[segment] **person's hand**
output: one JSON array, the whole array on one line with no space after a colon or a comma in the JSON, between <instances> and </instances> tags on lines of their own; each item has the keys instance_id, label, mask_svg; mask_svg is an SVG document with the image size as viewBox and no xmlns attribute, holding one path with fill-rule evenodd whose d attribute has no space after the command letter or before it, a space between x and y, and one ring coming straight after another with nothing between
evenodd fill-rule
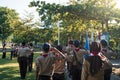
<instances>
[{"instance_id":1,"label":"person's hand","mask_svg":"<svg viewBox=\"0 0 120 80\"><path fill-rule=\"evenodd\" d=\"M75 49L74 45L73 44L71 47L74 51Z\"/></svg>"},{"instance_id":2,"label":"person's hand","mask_svg":"<svg viewBox=\"0 0 120 80\"><path fill-rule=\"evenodd\" d=\"M74 48L74 45L71 45L71 48Z\"/></svg>"},{"instance_id":3,"label":"person's hand","mask_svg":"<svg viewBox=\"0 0 120 80\"><path fill-rule=\"evenodd\" d=\"M55 47L51 47L50 51L56 51L57 49Z\"/></svg>"},{"instance_id":4,"label":"person's hand","mask_svg":"<svg viewBox=\"0 0 120 80\"><path fill-rule=\"evenodd\" d=\"M107 58L101 53L98 54L103 61L105 61Z\"/></svg>"}]
</instances>

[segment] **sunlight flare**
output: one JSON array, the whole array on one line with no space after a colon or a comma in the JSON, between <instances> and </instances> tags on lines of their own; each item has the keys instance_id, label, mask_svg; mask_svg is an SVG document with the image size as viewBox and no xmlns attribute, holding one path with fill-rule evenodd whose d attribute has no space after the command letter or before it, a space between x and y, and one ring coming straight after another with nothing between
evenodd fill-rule
<instances>
[{"instance_id":1,"label":"sunlight flare","mask_svg":"<svg viewBox=\"0 0 120 80\"><path fill-rule=\"evenodd\" d=\"M18 65L18 63L10 63L6 64L0 65L0 68L7 67L17 67Z\"/></svg>"},{"instance_id":2,"label":"sunlight flare","mask_svg":"<svg viewBox=\"0 0 120 80\"><path fill-rule=\"evenodd\" d=\"M120 9L120 0L116 0L116 7Z\"/></svg>"}]
</instances>

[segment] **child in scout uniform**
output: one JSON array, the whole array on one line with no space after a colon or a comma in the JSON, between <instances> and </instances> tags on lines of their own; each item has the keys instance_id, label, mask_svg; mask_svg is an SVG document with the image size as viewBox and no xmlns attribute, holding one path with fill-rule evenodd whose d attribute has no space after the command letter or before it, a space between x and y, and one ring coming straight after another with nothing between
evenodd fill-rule
<instances>
[{"instance_id":1,"label":"child in scout uniform","mask_svg":"<svg viewBox=\"0 0 120 80\"><path fill-rule=\"evenodd\" d=\"M108 49L108 45L106 41L105 40L101 40L100 42L101 46L101 52L107 59L107 63L105 64L105 68L104 72L105 72L104 76L104 80L110 80L112 71L112 64L109 59L111 58L111 54L115 54L113 53Z\"/></svg>"},{"instance_id":2,"label":"child in scout uniform","mask_svg":"<svg viewBox=\"0 0 120 80\"><path fill-rule=\"evenodd\" d=\"M100 49L97 43L96 42L92 42L90 52L91 52L91 56L89 56L86 58L85 59L83 63L82 71L81 80L104 80L104 63L100 56L98 55L100 51Z\"/></svg>"},{"instance_id":3,"label":"child in scout uniform","mask_svg":"<svg viewBox=\"0 0 120 80\"><path fill-rule=\"evenodd\" d=\"M31 52L28 57L28 71L31 72L32 70L33 61L34 51L33 53L34 50L32 42L31 44L30 42L29 47L31 50Z\"/></svg>"},{"instance_id":4,"label":"child in scout uniform","mask_svg":"<svg viewBox=\"0 0 120 80\"><path fill-rule=\"evenodd\" d=\"M10 60L12 60L13 55L14 51L14 48L12 43L11 48Z\"/></svg>"},{"instance_id":5,"label":"child in scout uniform","mask_svg":"<svg viewBox=\"0 0 120 80\"><path fill-rule=\"evenodd\" d=\"M54 65L53 64L58 60L65 58L65 55L61 54L63 53L61 52L55 48L50 46L50 44L48 43L44 43L42 47L43 51L42 56L40 56L36 59L35 64L36 78L36 80L52 80L52 77L54 69ZM57 56L57 54L60 54L62 56ZM51 53L54 52L55 54L55 55Z\"/></svg>"},{"instance_id":6,"label":"child in scout uniform","mask_svg":"<svg viewBox=\"0 0 120 80\"><path fill-rule=\"evenodd\" d=\"M31 51L27 46L26 48L26 43L24 42L22 42L22 45L18 50L17 54L19 66L20 69L20 73L21 79L25 79L27 70L27 64L28 56Z\"/></svg>"},{"instance_id":7,"label":"child in scout uniform","mask_svg":"<svg viewBox=\"0 0 120 80\"><path fill-rule=\"evenodd\" d=\"M72 80L81 80L81 72L82 68L83 58L84 54L88 54L88 51L84 49L81 49L80 46L80 41L78 40L76 40L72 43L74 44L73 49L71 52L71 53L73 56L71 60L72 63L71 68L71 76ZM79 63L80 64L78 64L78 63ZM79 65L79 68L78 66Z\"/></svg>"},{"instance_id":8,"label":"child in scout uniform","mask_svg":"<svg viewBox=\"0 0 120 80\"><path fill-rule=\"evenodd\" d=\"M58 60L54 65L55 67L53 76L53 80L65 80L65 70L66 64L65 66L66 60L64 59L60 59L62 60ZM59 51L65 54L65 52L63 52L62 48L63 47L59 45L59 46L56 47ZM59 54L58 56L60 56Z\"/></svg>"},{"instance_id":9,"label":"child in scout uniform","mask_svg":"<svg viewBox=\"0 0 120 80\"><path fill-rule=\"evenodd\" d=\"M75 45L73 45L73 40L70 40L68 43L68 47L67 45L65 51L66 51L68 56L71 55L72 55L71 52L73 49L71 48ZM67 61L67 68L69 76L70 78L71 76L71 62L69 61Z\"/></svg>"},{"instance_id":10,"label":"child in scout uniform","mask_svg":"<svg viewBox=\"0 0 120 80\"><path fill-rule=\"evenodd\" d=\"M4 46L2 52L3 52L2 57L4 60L6 57L6 48Z\"/></svg>"},{"instance_id":11,"label":"child in scout uniform","mask_svg":"<svg viewBox=\"0 0 120 80\"><path fill-rule=\"evenodd\" d=\"M73 42L74 41L70 40L67 47L66 46L66 51L69 53L73 50L72 49L73 45L74 47ZM69 55L71 54L67 54Z\"/></svg>"}]
</instances>

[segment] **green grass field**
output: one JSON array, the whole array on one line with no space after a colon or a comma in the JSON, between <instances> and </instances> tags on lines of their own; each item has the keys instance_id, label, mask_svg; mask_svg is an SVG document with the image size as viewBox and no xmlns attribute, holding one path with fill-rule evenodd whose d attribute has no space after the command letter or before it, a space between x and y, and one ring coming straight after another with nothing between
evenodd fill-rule
<instances>
[{"instance_id":1,"label":"green grass field","mask_svg":"<svg viewBox=\"0 0 120 80\"><path fill-rule=\"evenodd\" d=\"M6 59L2 59L2 53L0 53L0 80L20 80L19 66L17 62L17 59L15 58L12 59L14 60L10 60L10 52L7 52L7 54ZM35 73L33 69L32 72L27 72L26 77L26 79L24 80L35 80ZM39 53L35 53L34 57L34 61L36 57L39 56ZM34 67L34 64L33 65Z\"/></svg>"}]
</instances>

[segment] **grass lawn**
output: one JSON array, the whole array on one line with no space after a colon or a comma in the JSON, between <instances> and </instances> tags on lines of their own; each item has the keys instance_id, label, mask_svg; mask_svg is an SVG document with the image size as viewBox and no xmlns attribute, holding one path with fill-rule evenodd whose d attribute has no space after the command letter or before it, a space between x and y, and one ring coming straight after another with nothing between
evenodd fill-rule
<instances>
[{"instance_id":1,"label":"grass lawn","mask_svg":"<svg viewBox=\"0 0 120 80\"><path fill-rule=\"evenodd\" d=\"M7 54L6 59L2 59L1 56L2 58L2 54L0 51L0 80L20 80L19 66L17 62L17 59L15 58L12 59L14 60L10 60L10 52L7 52ZM26 76L26 80L35 80L35 74L34 70L31 72L27 72ZM34 61L36 57L39 56L39 53L35 53L34 57Z\"/></svg>"}]
</instances>

